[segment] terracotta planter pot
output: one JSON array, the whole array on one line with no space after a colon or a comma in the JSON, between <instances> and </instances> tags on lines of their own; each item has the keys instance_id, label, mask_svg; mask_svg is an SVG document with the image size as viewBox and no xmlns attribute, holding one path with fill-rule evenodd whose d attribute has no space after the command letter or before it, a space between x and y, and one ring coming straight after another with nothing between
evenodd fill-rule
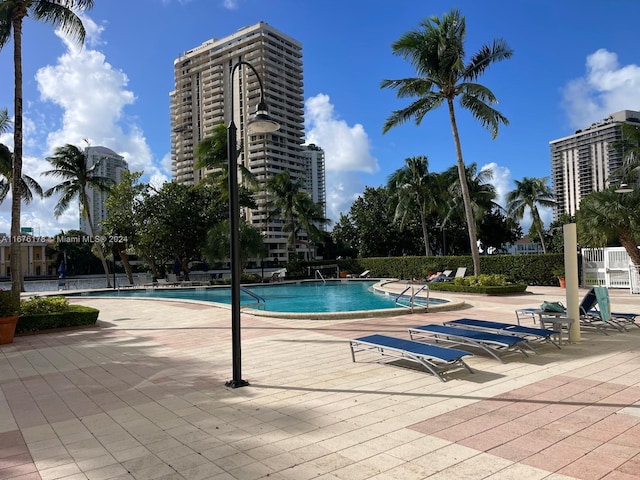
<instances>
[{"instance_id":1,"label":"terracotta planter pot","mask_svg":"<svg viewBox=\"0 0 640 480\"><path fill-rule=\"evenodd\" d=\"M15 329L19 316L13 316L11 317L4 317L0 318L0 344L5 344L12 343L14 337Z\"/></svg>"},{"instance_id":2,"label":"terracotta planter pot","mask_svg":"<svg viewBox=\"0 0 640 480\"><path fill-rule=\"evenodd\" d=\"M558 277L559 282L559 286L562 288L566 288L566 282L565 277Z\"/></svg>"}]
</instances>

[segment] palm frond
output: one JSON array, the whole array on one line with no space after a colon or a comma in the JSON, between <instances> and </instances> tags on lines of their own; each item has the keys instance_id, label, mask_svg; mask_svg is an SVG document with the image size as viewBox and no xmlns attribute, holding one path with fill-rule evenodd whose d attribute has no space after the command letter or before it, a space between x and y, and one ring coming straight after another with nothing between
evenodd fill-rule
<instances>
[{"instance_id":1,"label":"palm frond","mask_svg":"<svg viewBox=\"0 0 640 480\"><path fill-rule=\"evenodd\" d=\"M471 80L475 80L477 78L493 63L511 58L513 51L507 44L505 40L501 39L495 39L491 45L483 45L479 51L471 57L469 64L467 65L464 77Z\"/></svg>"},{"instance_id":2,"label":"palm frond","mask_svg":"<svg viewBox=\"0 0 640 480\"><path fill-rule=\"evenodd\" d=\"M498 111L476 97L468 95L461 95L460 102L464 109L469 110L473 117L477 119L483 127L487 128L490 132L492 139L497 137L500 124L508 125L509 123L508 119Z\"/></svg>"},{"instance_id":3,"label":"palm frond","mask_svg":"<svg viewBox=\"0 0 640 480\"><path fill-rule=\"evenodd\" d=\"M49 1L35 0L31 6L31 14L33 18L50 24L61 31L64 35L69 37L79 45L84 43L86 32L81 19L72 9L82 10L93 8L93 0L68 0L62 3Z\"/></svg>"}]
</instances>

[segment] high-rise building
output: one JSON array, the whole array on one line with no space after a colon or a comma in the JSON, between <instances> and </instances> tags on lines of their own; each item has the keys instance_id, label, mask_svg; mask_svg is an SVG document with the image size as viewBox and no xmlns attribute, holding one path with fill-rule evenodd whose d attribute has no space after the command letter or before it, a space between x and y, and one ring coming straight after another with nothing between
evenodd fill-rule
<instances>
[{"instance_id":1,"label":"high-rise building","mask_svg":"<svg viewBox=\"0 0 640 480\"><path fill-rule=\"evenodd\" d=\"M623 165L623 153L614 147L614 143L622 139L622 124L629 123L635 125L640 124L640 112L625 110L610 115L602 121L596 122L585 128L576 131L573 135L550 141L552 186L556 202L554 213L555 220L562 214L574 215L579 208L581 200L591 192L604 190L610 186L615 186L620 180L620 176L613 173Z\"/></svg>"},{"instance_id":2,"label":"high-rise building","mask_svg":"<svg viewBox=\"0 0 640 480\"><path fill-rule=\"evenodd\" d=\"M195 167L194 151L199 142L211 135L214 128L221 124L228 125L232 117L237 127L238 144L242 147L238 162L253 174L257 182L256 195L257 209L243 212L249 222L261 231L268 249L267 258L287 259L287 232L282 232L282 222L268 217L269 194L266 187L267 180L283 171L289 171L292 179L306 179L307 171L302 145L304 136L304 115L302 48L300 43L265 23L260 23L240 29L235 33L222 39L211 39L179 56L174 62L175 88L170 94L171 116L172 171L175 182L191 185L196 184L209 172ZM260 100L260 88L258 79L250 67L239 65L233 76L234 112L230 112L231 72L240 60L247 62L256 70L263 85L266 103L270 114L280 125L280 129L274 133L254 135L247 130L246 125L253 115ZM239 182L245 181L240 173Z\"/></svg>"},{"instance_id":3,"label":"high-rise building","mask_svg":"<svg viewBox=\"0 0 640 480\"><path fill-rule=\"evenodd\" d=\"M314 144L303 145L303 156L306 162L306 170L305 183L307 190L311 197L314 203L323 205L323 216L326 217L326 195L325 172L325 157L324 150ZM322 225L322 230L326 227Z\"/></svg>"},{"instance_id":4,"label":"high-rise building","mask_svg":"<svg viewBox=\"0 0 640 480\"><path fill-rule=\"evenodd\" d=\"M94 175L104 177L113 180L116 184L120 182L122 173L128 170L128 165L124 158L108 148L100 146L94 147L86 147L85 152L88 169L93 167L96 163L100 163ZM105 204L107 192L88 187L87 190L88 202L87 209L90 213L95 235L101 232L100 222L107 217L107 212ZM84 213L81 206L79 224L80 230L88 234L91 233L87 217Z\"/></svg>"}]
</instances>

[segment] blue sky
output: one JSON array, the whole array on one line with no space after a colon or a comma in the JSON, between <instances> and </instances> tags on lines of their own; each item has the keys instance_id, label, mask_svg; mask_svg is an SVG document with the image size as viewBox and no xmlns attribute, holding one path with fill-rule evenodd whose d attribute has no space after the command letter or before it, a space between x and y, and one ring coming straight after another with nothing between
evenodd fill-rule
<instances>
[{"instance_id":1,"label":"blue sky","mask_svg":"<svg viewBox=\"0 0 640 480\"><path fill-rule=\"evenodd\" d=\"M94 9L82 15L89 36L81 51L46 26L26 18L23 30L25 133L25 173L35 177L48 168L45 157L64 143L104 145L125 156L133 170L144 170L144 180L157 184L170 179L169 93L173 88L173 60L183 52L211 38L223 38L240 28L263 20L303 44L306 139L326 149L328 216L336 221L366 186L378 186L410 156L427 155L432 171L441 172L456 162L446 108L434 111L417 127L412 121L382 134L383 123L392 111L408 105L409 99L397 99L393 91L379 89L381 80L415 76L410 64L392 54L390 45L404 33L417 27L425 18L459 8L467 21L467 52L469 56L494 39L503 38L515 52L511 59L493 65L480 80L500 99L498 108L511 122L502 128L496 140L461 108L457 112L465 162L493 168L499 193L513 189L513 180L550 175L549 141L566 136L618 110L640 110L640 60L636 41L640 4L637 0L487 0L435 1L397 0L393 2L356 0L96 0ZM49 235L78 226L77 206L58 219L52 217L54 198L23 206L22 226L33 226L36 234ZM0 52L0 107L5 106L13 113L12 42ZM0 232L10 231L9 199L0 206ZM0 141L12 147L12 136L4 134ZM43 187L52 186L52 179L42 179ZM548 222L552 213L544 212Z\"/></svg>"}]
</instances>

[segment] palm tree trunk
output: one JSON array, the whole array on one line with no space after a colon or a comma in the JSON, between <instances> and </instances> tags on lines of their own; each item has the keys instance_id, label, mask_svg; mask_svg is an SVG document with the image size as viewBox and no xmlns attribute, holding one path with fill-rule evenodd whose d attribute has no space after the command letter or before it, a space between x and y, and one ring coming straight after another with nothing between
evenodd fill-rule
<instances>
[{"instance_id":1,"label":"palm tree trunk","mask_svg":"<svg viewBox=\"0 0 640 480\"><path fill-rule=\"evenodd\" d=\"M467 222L471 252L474 266L474 275L477 277L480 273L480 259L477 242L476 226L471 205L470 197L467 180L465 165L463 159L460 141L456 121L453 102L452 99L447 99L450 117L451 126L453 134L456 151L458 172L465 213L466 222Z\"/></svg>"},{"instance_id":2,"label":"palm tree trunk","mask_svg":"<svg viewBox=\"0 0 640 480\"><path fill-rule=\"evenodd\" d=\"M423 238L425 247L425 256L430 256L431 254L429 240L428 228L427 226L426 217L423 210L421 208L420 215L421 221L423 234Z\"/></svg>"},{"instance_id":3,"label":"palm tree trunk","mask_svg":"<svg viewBox=\"0 0 640 480\"><path fill-rule=\"evenodd\" d=\"M634 265L640 266L640 251L637 247L637 242L632 233L627 230L620 233L620 240L622 245L625 249L630 257Z\"/></svg>"},{"instance_id":4,"label":"palm tree trunk","mask_svg":"<svg viewBox=\"0 0 640 480\"><path fill-rule=\"evenodd\" d=\"M17 241L21 231L20 230L22 190L22 154L23 132L23 118L22 63L21 46L22 32L22 20L19 18L14 20L12 25L14 38L14 112L15 116L14 129L14 150L11 182L12 186L11 221L11 235L10 262L12 293L17 299L23 289L23 280L21 256L21 243Z\"/></svg>"},{"instance_id":5,"label":"palm tree trunk","mask_svg":"<svg viewBox=\"0 0 640 480\"><path fill-rule=\"evenodd\" d=\"M543 232L543 226L537 209L534 205L531 209L533 220L533 222L536 227L543 251L543 254L546 254L546 246L544 241Z\"/></svg>"},{"instance_id":6,"label":"palm tree trunk","mask_svg":"<svg viewBox=\"0 0 640 480\"><path fill-rule=\"evenodd\" d=\"M107 285L107 288L112 288L110 276L108 267L102 246L102 245L96 238L93 224L90 211L87 207L88 205L88 197L83 187L82 191L83 205L86 210L87 220L90 229L91 237L96 240L95 245L105 273Z\"/></svg>"}]
</instances>

